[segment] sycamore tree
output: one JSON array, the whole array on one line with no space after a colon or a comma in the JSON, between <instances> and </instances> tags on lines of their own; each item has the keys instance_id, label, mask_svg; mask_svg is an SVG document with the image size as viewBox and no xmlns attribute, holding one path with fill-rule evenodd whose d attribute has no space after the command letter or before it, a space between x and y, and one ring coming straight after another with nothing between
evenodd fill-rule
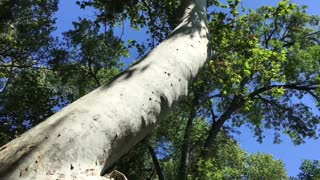
<instances>
[{"instance_id":1,"label":"sycamore tree","mask_svg":"<svg viewBox=\"0 0 320 180\"><path fill-rule=\"evenodd\" d=\"M186 179L188 175L196 174L197 168L202 167L211 167L207 165L217 163L211 160L215 147L215 139L222 128L230 132L235 132L239 126L246 125L252 128L259 141L263 140L263 130L266 128L275 130L274 142L279 144L281 134L288 134L295 144L302 144L305 138L318 138L317 128L319 118L309 104L305 102L304 98L311 98L316 106L319 102L319 62L318 57L319 49L318 45L319 33L319 17L308 15L305 7L300 7L287 1L283 1L277 6L261 7L255 11L251 10L240 16L238 12L239 1L231 2L227 5L231 12L214 12L210 13L209 33L217 35L209 37L213 53L210 61L204 68L191 88L188 105L184 108L186 125L183 139L181 144L176 144L174 148L179 148L180 158L177 163L179 167L177 176L181 179ZM199 117L204 117L211 123L201 130L206 133L199 139L192 139L191 135L195 125L192 123ZM206 169L210 172L211 168Z\"/></svg>"},{"instance_id":2,"label":"sycamore tree","mask_svg":"<svg viewBox=\"0 0 320 180\"><path fill-rule=\"evenodd\" d=\"M181 16L176 14L178 25L170 35L141 61L122 73L108 84L104 85L69 105L43 122L1 148L0 163L0 173L2 178L11 179L20 178L88 178L88 176L99 178L106 173L111 165L134 145L150 133L159 120L163 119L173 104L187 94L188 85L203 65L208 60L208 33L206 15L206 2L202 0L186 1L181 4ZM116 19L118 14L124 12L130 15L130 11L124 11L124 9L133 6L126 3L120 3L120 11L117 6L119 3L115 3L111 9L106 10L112 12L112 18Z\"/></svg>"},{"instance_id":3,"label":"sycamore tree","mask_svg":"<svg viewBox=\"0 0 320 180\"><path fill-rule=\"evenodd\" d=\"M302 144L305 138L318 138L317 128L319 118L309 104L307 104L305 98L311 98L316 106L319 101L319 62L318 57L319 49L318 45L319 33L319 17L308 15L304 6L300 7L287 1L283 1L275 7L269 6L259 8L255 11L250 10L243 15L238 15L238 1L229 3L230 12L211 12L212 20L209 24L209 32L218 36L211 36L210 41L213 50L212 59L204 68L191 87L187 102L182 104L182 113L177 114L170 119L171 123L167 121L160 125L158 143L154 146L159 148L168 153L168 157L175 156L169 160L176 162L169 166L177 171L168 177L185 179L189 176L195 177L205 177L206 173L214 173L212 168L217 162L211 159L216 148L215 140L222 127L225 131L234 132L240 125L247 125L253 129L260 142L264 139L263 129L267 128L275 130L274 142L279 144L281 134L289 135L295 144ZM206 118L209 124L202 124L201 135L194 137L193 132L198 128L195 123L199 117ZM172 137L168 138L170 128L180 140L175 142ZM184 117L184 121L177 121L180 116ZM163 150L169 143L170 149ZM200 168L201 172L196 171Z\"/></svg>"},{"instance_id":4,"label":"sycamore tree","mask_svg":"<svg viewBox=\"0 0 320 180\"><path fill-rule=\"evenodd\" d=\"M15 84L8 80L8 74L1 80L12 87L9 93L26 92L26 99L33 97L38 104L28 101L11 117L27 112L38 116L21 116L19 121L11 121L8 115L15 110L15 103L20 97L11 100L11 108L0 117L7 118L5 141L9 140L15 124L27 126L35 125L52 113L54 109L70 103L95 88L100 87L52 116L42 123L0 149L0 176L8 179L23 178L105 178L100 176L106 174L117 160L137 143L148 135L156 125L160 124L155 134L129 154L139 162L139 166L135 163L119 168L150 167L154 166L157 176L184 179L189 178L256 177L261 173L249 168L266 166L271 167L264 172L265 177L273 177L276 168L280 179L286 176L281 169L282 165L266 155L238 160L245 162L245 171L237 172L236 168L221 160L223 153L217 153L219 146L216 139L221 129L225 132L236 131L235 127L245 124L251 126L261 141L263 128L271 128L289 135L297 143L301 143L305 137L317 138L316 127L318 120L311 110L301 99L308 96L319 102L319 87L318 34L319 17L307 15L304 7L299 7L287 1L281 1L277 7L265 7L239 15L238 11L240 0L230 1L225 5L213 0L207 2L207 7L216 6L227 8L228 12L206 11L206 4L204 0L127 1L107 0L95 0L93 1L76 1L80 8L95 8L97 15L95 19L81 19L74 23L74 29L64 33L64 42L54 44L44 43L48 50L42 47L35 51L50 53L47 58L42 58L33 74L34 82L31 89L25 78ZM117 59L128 54L121 38L114 37L113 28L128 19L134 29L147 29L148 42L140 44L133 40L129 42L129 47L134 46L144 58L125 71L119 74L121 65ZM3 1L0 5L7 9L19 7L24 8L29 6L15 2ZM168 110L183 97L182 110L175 112L167 118ZM44 107L49 112L44 116L37 114L36 107ZM21 58L22 62L35 61L40 55ZM27 52L28 47L38 43L34 42L17 49ZM139 156L145 149L150 153L149 158L141 159L146 156ZM37 4L28 9L37 15ZM159 162L156 155L162 152L165 158ZM38 9L55 11L56 9L42 6ZM16 19L6 18L10 20L5 27L9 27ZM34 73L41 73L40 69L45 69L43 78ZM51 7L48 1L35 1ZM146 172L122 169L131 176L130 172ZM264 160L275 165L258 164ZM42 93L31 94L44 87ZM30 91L23 91L17 86L21 86ZM149 54L145 55L149 48L154 48ZM5 63L13 58L3 58ZM231 152L241 152L236 147ZM34 108L27 108L29 102ZM118 73L114 80L109 79ZM278 141L279 132L274 139ZM194 80L200 70L200 75ZM229 127L225 124L229 120ZM25 128L15 134L23 132Z\"/></svg>"}]
</instances>

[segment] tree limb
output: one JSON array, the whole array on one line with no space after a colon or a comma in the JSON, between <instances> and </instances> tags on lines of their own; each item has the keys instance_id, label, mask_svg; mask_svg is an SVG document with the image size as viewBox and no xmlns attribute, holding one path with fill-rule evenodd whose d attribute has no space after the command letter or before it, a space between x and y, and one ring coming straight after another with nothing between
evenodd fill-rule
<instances>
[{"instance_id":1,"label":"tree limb","mask_svg":"<svg viewBox=\"0 0 320 180\"><path fill-rule=\"evenodd\" d=\"M160 165L157 157L155 152L152 147L153 146L148 145L148 149L150 154L155 168L157 173L158 177L159 180L164 180L164 176Z\"/></svg>"}]
</instances>

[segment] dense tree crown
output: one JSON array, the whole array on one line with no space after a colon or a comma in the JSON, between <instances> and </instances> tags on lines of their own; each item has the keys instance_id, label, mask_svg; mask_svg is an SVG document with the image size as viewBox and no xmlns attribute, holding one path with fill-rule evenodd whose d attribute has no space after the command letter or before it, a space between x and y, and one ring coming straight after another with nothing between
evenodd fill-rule
<instances>
[{"instance_id":1,"label":"dense tree crown","mask_svg":"<svg viewBox=\"0 0 320 180\"><path fill-rule=\"evenodd\" d=\"M315 179L319 179L320 177L320 164L319 160L304 160L301 165L300 168L300 173L298 174L298 178L291 178L294 179L304 179L308 180Z\"/></svg>"},{"instance_id":2,"label":"dense tree crown","mask_svg":"<svg viewBox=\"0 0 320 180\"><path fill-rule=\"evenodd\" d=\"M225 3L214 0L208 0L208 15L209 41L211 56L200 73L189 86L189 95L175 107L168 117L157 126L155 132L145 139L120 160L114 167L124 173L131 179L288 179L283 163L266 154L249 154L242 150L234 139L239 127L244 125L253 129L258 141L263 142L265 128L274 130L274 143L280 143L282 135L288 135L295 144L302 144L306 138L319 138L318 126L320 118L312 107L316 106L318 111L320 104L320 32L320 17L308 14L305 6L299 6L287 0L280 1L277 6L263 6L253 10L242 7L240 0L229 0ZM186 1L172 0L91 0L75 1L82 10L93 8L96 16L89 18L79 18L70 30L62 34L62 38L53 37L52 33L56 29L54 14L58 9L58 0L33 0L19 1L1 0L0 6L0 145L3 145L44 120L58 110L98 87L106 84L123 70L124 65L121 58L130 56L129 51L135 49L142 57L164 40L176 26L180 23ZM117 37L113 31L126 22L130 23L131 27L137 30L145 30L148 37L144 43L135 38L124 43L122 36ZM319 161L304 161L298 178L303 179L319 178ZM306 99L313 99L307 104Z\"/></svg>"}]
</instances>

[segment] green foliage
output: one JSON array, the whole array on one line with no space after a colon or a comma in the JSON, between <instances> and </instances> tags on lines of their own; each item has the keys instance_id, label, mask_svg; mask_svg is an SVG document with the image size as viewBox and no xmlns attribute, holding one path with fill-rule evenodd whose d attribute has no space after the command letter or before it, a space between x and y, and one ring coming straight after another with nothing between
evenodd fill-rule
<instances>
[{"instance_id":1,"label":"green foliage","mask_svg":"<svg viewBox=\"0 0 320 180\"><path fill-rule=\"evenodd\" d=\"M162 121L153 135L137 146L117 163L116 168L122 171L131 179L157 179L156 171L147 148L152 146L156 152L166 179L177 179L184 145L187 141L187 170L189 179L285 179L286 175L282 161L274 160L271 155L261 154L251 155L242 150L230 134L243 124L252 127L259 141L262 141L264 128L276 129L275 142L280 142L280 132L289 135L296 144L300 144L307 137L318 138L317 127L319 119L303 101L305 97L312 97L320 106L320 62L319 29L320 17L306 14L306 7L300 7L287 0L279 2L277 6L264 6L254 11L240 8L240 0L229 0L224 4L216 0L209 0L208 6L217 6L219 10L209 12L210 45L212 53L211 59L190 87L190 93L187 99L177 106L166 120ZM51 16L57 9L57 0L17 1L1 0L0 5L0 122L0 146L43 120L55 111L89 92L99 86L107 83L122 70L122 64L119 59L129 56L129 49L135 47L141 56L165 39L173 28L180 22L184 1L176 0L101 0L75 1L83 9L89 7L94 8L97 16L90 19L79 18L72 29L63 34L64 38L60 42L51 37L55 20ZM131 28L138 30L144 29L150 38L142 44L133 39L128 41L127 48L121 38L114 35L114 27L123 25L125 20L130 21ZM318 177L318 162L304 161L299 177ZM190 117L192 122L188 131L186 131ZM208 152L208 157L204 159L204 152ZM207 144L211 138L211 144Z\"/></svg>"},{"instance_id":2,"label":"green foliage","mask_svg":"<svg viewBox=\"0 0 320 180\"><path fill-rule=\"evenodd\" d=\"M212 78L211 92L215 92L216 96L213 100L216 105L214 109L216 115L227 113L228 117L223 120L232 119L233 125L238 126L246 124L253 128L260 142L263 137L263 128L271 128L277 131L281 131L289 135L296 144L304 143L303 139L307 137L318 138L316 131L319 119L308 105L304 104L302 99L309 96L319 103L320 96L319 91L319 47L318 43L319 35L317 29L319 25L319 17L308 15L304 7L300 7L288 1L281 1L278 6L264 6L256 10L243 11L243 16L232 12L238 9L236 2L229 1L230 13L218 12L209 13L211 21L209 25L210 31L215 36L211 36L210 42L214 53L208 67ZM279 132L275 133L275 142L279 142ZM226 110L233 107L232 112Z\"/></svg>"},{"instance_id":3,"label":"green foliage","mask_svg":"<svg viewBox=\"0 0 320 180\"><path fill-rule=\"evenodd\" d=\"M0 1L0 87L1 91L0 96L0 126L1 130L0 139L0 145L4 144L47 118L57 110L89 92L95 88L106 83L117 74L119 73L122 66L119 59L124 56L128 56L128 52L121 39L114 36L112 28L104 24L86 19L79 19L79 22L74 22L74 29L64 33L64 39L59 42L50 35L55 29L54 25L55 19L51 17L57 10L58 0L38 1Z\"/></svg>"},{"instance_id":4,"label":"green foliage","mask_svg":"<svg viewBox=\"0 0 320 180\"><path fill-rule=\"evenodd\" d=\"M305 180L309 180L318 179L320 178L320 161L318 160L312 160L314 161L308 160L304 160L301 165L300 168L300 173L298 175L299 179Z\"/></svg>"},{"instance_id":5,"label":"green foliage","mask_svg":"<svg viewBox=\"0 0 320 180\"><path fill-rule=\"evenodd\" d=\"M211 180L229 179L287 179L287 175L282 161L273 159L271 155L259 153L257 154L249 154L242 150L239 146L234 140L227 136L221 136L221 135L217 137L217 142L209 160L205 161L199 161L200 175L199 177L205 177L201 179L213 179Z\"/></svg>"},{"instance_id":6,"label":"green foliage","mask_svg":"<svg viewBox=\"0 0 320 180\"><path fill-rule=\"evenodd\" d=\"M167 120L163 122L157 130L156 140L158 148L162 149L163 156L160 161L167 179L177 179L177 174L181 160L181 147L184 141L185 130L190 111L194 108L198 113L193 122L191 134L191 141L189 146L187 170L189 174L188 178L193 179L201 177L205 179L258 179L262 177L269 179L286 179L286 175L282 161L273 160L271 156L262 154L254 155L248 155L239 148L234 141L232 143L224 138L213 136L214 140L209 150L209 157L206 161L202 159L202 153L205 148L205 140L209 138L208 134L222 127L228 132L235 132L235 128L245 124L253 128L259 141L262 141L264 128L271 128L276 131L274 142L280 143L280 131L289 135L296 144L301 144L306 137L318 138L316 131L319 119L306 104L302 101L304 97L311 97L319 103L319 86L318 37L319 17L307 15L304 7L300 7L288 1L281 1L277 7L270 6L262 7L255 11L251 10L242 12L243 15L239 15L239 1L228 1L228 5L218 4L223 8L229 8L227 12L211 12L209 16L210 44L212 48L212 58L192 86L189 100L196 97L197 105L193 105L189 102L183 103ZM224 125L227 120L232 120L229 125ZM219 122L221 127L216 127Z\"/></svg>"},{"instance_id":7,"label":"green foliage","mask_svg":"<svg viewBox=\"0 0 320 180\"><path fill-rule=\"evenodd\" d=\"M199 174L198 178L203 179L211 179L215 180L222 179L240 179L244 176L245 172L246 162L246 152L242 150L239 146L234 140L229 137L225 136L218 136L215 144L215 148L211 151L211 155L209 160L203 161L204 160L199 161Z\"/></svg>"},{"instance_id":8,"label":"green foliage","mask_svg":"<svg viewBox=\"0 0 320 180\"><path fill-rule=\"evenodd\" d=\"M259 154L253 154L248 156L246 160L247 164L246 175L247 179L277 179L282 180L287 179L287 175L285 170L284 168L284 164L282 161L278 160L274 160L272 156L271 155L263 154L257 153Z\"/></svg>"},{"instance_id":9,"label":"green foliage","mask_svg":"<svg viewBox=\"0 0 320 180\"><path fill-rule=\"evenodd\" d=\"M50 54L50 48L54 40L49 34L55 29L53 25L55 21L51 16L57 9L58 0L38 1L14 1L4 0L0 2L0 64L0 106L1 110L0 117L0 127L1 131L0 138L0 146L22 133L32 126L38 123L53 113L53 109L58 103L54 96L54 91L50 82L49 82L52 77L52 72L45 67L45 60Z\"/></svg>"},{"instance_id":10,"label":"green foliage","mask_svg":"<svg viewBox=\"0 0 320 180\"><path fill-rule=\"evenodd\" d=\"M52 60L48 63L53 70L56 71L57 75L60 79L58 83L62 88L58 91L68 102L73 101L100 86L107 83L110 79L120 72L120 69L123 64L119 62L120 57L128 56L128 52L122 41L118 38L114 36L112 29L106 29L109 27L104 27L104 32L101 32L101 27L90 20L86 19L79 19L79 22L73 22L74 30L70 30L64 33L64 46L61 46L54 50Z\"/></svg>"},{"instance_id":11,"label":"green foliage","mask_svg":"<svg viewBox=\"0 0 320 180\"><path fill-rule=\"evenodd\" d=\"M218 136L215 142L215 147L210 152L210 157L208 161L199 160L203 147L204 141L210 128L210 123L204 118L200 116L193 120L193 124L190 139L190 149L188 157L188 179L248 179L265 177L273 179L286 179L287 176L284 168L284 164L279 160L274 160L271 155L263 154L249 154L240 148L236 141L229 136L226 131L222 131ZM117 167L124 172L129 172L131 178L146 177L151 177L155 170L151 162L150 156L147 151L146 144L151 144L157 152L159 160L165 179L177 179L178 171L180 163L181 147L184 139L184 135L186 126L186 122L189 116L188 111L193 110L189 108L188 102L184 102L175 108L167 119L161 122L153 136L141 143L121 160Z\"/></svg>"}]
</instances>

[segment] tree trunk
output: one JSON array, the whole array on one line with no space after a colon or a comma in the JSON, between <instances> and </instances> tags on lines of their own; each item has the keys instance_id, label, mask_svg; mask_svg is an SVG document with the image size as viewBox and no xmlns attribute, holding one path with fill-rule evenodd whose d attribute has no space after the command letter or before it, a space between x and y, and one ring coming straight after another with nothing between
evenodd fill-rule
<instances>
[{"instance_id":1,"label":"tree trunk","mask_svg":"<svg viewBox=\"0 0 320 180\"><path fill-rule=\"evenodd\" d=\"M187 94L188 85L198 72L208 58L208 32L206 22L206 0L193 0L186 8L182 21L166 40L149 53L142 61L134 65L117 77L109 84L101 87L81 98L14 140L0 148L0 179L73 179L88 179L89 175L93 179L104 179L99 175L104 175L109 167L138 142L151 132L153 128L167 113L174 103Z\"/></svg>"},{"instance_id":2,"label":"tree trunk","mask_svg":"<svg viewBox=\"0 0 320 180\"><path fill-rule=\"evenodd\" d=\"M236 96L232 101L228 108L219 118L215 123L213 120L213 123L209 132L209 134L205 142L204 146L204 150L201 158L206 161L209 157L209 151L213 148L215 140L223 125L231 116L231 115L245 103L245 100Z\"/></svg>"},{"instance_id":3,"label":"tree trunk","mask_svg":"<svg viewBox=\"0 0 320 180\"><path fill-rule=\"evenodd\" d=\"M179 168L178 175L178 179L181 180L187 180L187 171L189 155L190 148L191 134L193 126L193 122L196 115L196 108L192 109L191 110L187 123L183 140L183 143L181 147L181 155ZM195 104L194 102L193 105Z\"/></svg>"}]
</instances>

